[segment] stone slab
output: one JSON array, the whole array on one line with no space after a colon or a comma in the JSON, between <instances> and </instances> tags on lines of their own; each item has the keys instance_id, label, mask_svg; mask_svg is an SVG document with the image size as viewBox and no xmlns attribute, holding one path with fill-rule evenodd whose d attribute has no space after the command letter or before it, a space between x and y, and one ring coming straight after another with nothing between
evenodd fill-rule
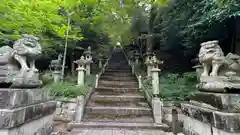
<instances>
[{"instance_id":1,"label":"stone slab","mask_svg":"<svg viewBox=\"0 0 240 135\"><path fill-rule=\"evenodd\" d=\"M101 115L105 114L103 115L109 114L107 115L123 116L133 116L131 115L138 116L151 116L152 114L152 110L150 108L140 107L107 107L102 106L98 107L85 107L85 113L90 114L97 114Z\"/></svg>"},{"instance_id":2,"label":"stone slab","mask_svg":"<svg viewBox=\"0 0 240 135\"><path fill-rule=\"evenodd\" d=\"M56 102L54 101L48 101L48 102L31 105L24 107L17 108L13 109L0 109L0 129L6 129L13 128L20 125L34 120L35 119L43 117L54 113L56 106Z\"/></svg>"},{"instance_id":3,"label":"stone slab","mask_svg":"<svg viewBox=\"0 0 240 135\"><path fill-rule=\"evenodd\" d=\"M39 103L51 100L51 98L49 95L49 91L42 89L15 89L8 88L4 89L0 89L0 109L9 109L14 108L21 107L25 106Z\"/></svg>"},{"instance_id":4,"label":"stone slab","mask_svg":"<svg viewBox=\"0 0 240 135\"><path fill-rule=\"evenodd\" d=\"M118 123L112 122L77 122L73 121L69 123L68 124L68 129L75 129L80 128L82 129L87 128L104 129L102 128L109 129L115 128L120 129L156 129L166 131L170 131L170 127L167 125L166 124L156 125L152 123L137 123L117 122Z\"/></svg>"},{"instance_id":5,"label":"stone slab","mask_svg":"<svg viewBox=\"0 0 240 135\"><path fill-rule=\"evenodd\" d=\"M210 109L219 110L223 112L240 112L240 105L239 107L240 99L240 94L236 94L220 93L201 92L195 92L191 97L191 103L196 105L205 107Z\"/></svg>"},{"instance_id":6,"label":"stone slab","mask_svg":"<svg viewBox=\"0 0 240 135\"><path fill-rule=\"evenodd\" d=\"M184 133L187 135L240 135L240 133L233 133L224 131L220 129L215 128L210 125L197 120L187 116L183 116L184 122L183 127L184 125Z\"/></svg>"},{"instance_id":7,"label":"stone slab","mask_svg":"<svg viewBox=\"0 0 240 135\"><path fill-rule=\"evenodd\" d=\"M165 132L161 130L155 129L118 129L114 128L110 129L95 129L88 128L84 129L73 129L70 134L71 135L174 135L173 133L169 132Z\"/></svg>"},{"instance_id":8,"label":"stone slab","mask_svg":"<svg viewBox=\"0 0 240 135\"><path fill-rule=\"evenodd\" d=\"M49 135L51 133L53 124L53 115L48 115L41 118L37 119L36 119L28 123L26 123L17 127L9 129L1 129L0 131L0 135Z\"/></svg>"},{"instance_id":9,"label":"stone slab","mask_svg":"<svg viewBox=\"0 0 240 135\"><path fill-rule=\"evenodd\" d=\"M195 105L187 104L182 104L182 111L184 115L189 117L200 121L207 124L211 125L216 128L227 132L236 133L240 133L240 113L234 113L222 112L214 110L207 108L200 107Z\"/></svg>"},{"instance_id":10,"label":"stone slab","mask_svg":"<svg viewBox=\"0 0 240 135\"><path fill-rule=\"evenodd\" d=\"M182 116L184 117L183 126L183 130L186 135L212 135L211 128L212 127L208 124L204 123L192 118L187 116Z\"/></svg>"}]
</instances>

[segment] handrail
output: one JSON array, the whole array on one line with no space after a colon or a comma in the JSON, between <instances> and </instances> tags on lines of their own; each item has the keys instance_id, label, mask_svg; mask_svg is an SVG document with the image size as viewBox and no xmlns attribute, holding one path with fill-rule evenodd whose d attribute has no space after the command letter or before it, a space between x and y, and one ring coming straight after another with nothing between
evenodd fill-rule
<instances>
[{"instance_id":1,"label":"handrail","mask_svg":"<svg viewBox=\"0 0 240 135\"><path fill-rule=\"evenodd\" d=\"M132 69L136 67L134 65L134 67L129 63L134 74L138 81L139 85L139 89L144 92L145 97L146 97L148 102L151 107L152 107L152 98L153 98L152 94L148 91L145 89L147 89L145 85L143 84L142 80L142 76L138 73L137 73L135 69ZM129 60L129 59L124 50L123 51L123 52L125 56L125 57L127 60L128 62Z\"/></svg>"},{"instance_id":2,"label":"handrail","mask_svg":"<svg viewBox=\"0 0 240 135\"><path fill-rule=\"evenodd\" d=\"M111 53L111 54L106 61L100 72L97 74L96 75L96 82L95 80L96 84L95 82L95 88L97 88L99 79L101 76L105 71L105 69L108 64L108 63L112 56L113 52L116 48L116 46Z\"/></svg>"}]
</instances>

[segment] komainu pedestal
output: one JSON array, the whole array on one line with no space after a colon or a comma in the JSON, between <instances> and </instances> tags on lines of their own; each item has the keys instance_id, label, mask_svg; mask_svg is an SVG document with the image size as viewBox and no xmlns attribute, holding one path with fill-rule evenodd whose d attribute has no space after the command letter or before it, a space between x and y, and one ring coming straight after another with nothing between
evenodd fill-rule
<instances>
[{"instance_id":1,"label":"komainu pedestal","mask_svg":"<svg viewBox=\"0 0 240 135\"><path fill-rule=\"evenodd\" d=\"M240 135L240 71L240 56L235 54L230 53L225 56L222 50L219 46L217 41L210 41L201 44L201 48L198 57L199 65L195 66L200 81L197 87L200 91L195 93L191 96L189 104L188 102L181 105L184 116L184 130L187 135Z\"/></svg>"},{"instance_id":2,"label":"komainu pedestal","mask_svg":"<svg viewBox=\"0 0 240 135\"><path fill-rule=\"evenodd\" d=\"M23 37L14 43L13 48L6 46L0 47L0 135L48 135L51 133L53 122L53 114L55 110L56 106L55 101L53 101L49 95L50 94L46 89L41 88L42 82L38 77L38 71L35 66L35 60L41 53L41 47L39 43L38 44L39 39L31 35L23 35Z\"/></svg>"}]
</instances>

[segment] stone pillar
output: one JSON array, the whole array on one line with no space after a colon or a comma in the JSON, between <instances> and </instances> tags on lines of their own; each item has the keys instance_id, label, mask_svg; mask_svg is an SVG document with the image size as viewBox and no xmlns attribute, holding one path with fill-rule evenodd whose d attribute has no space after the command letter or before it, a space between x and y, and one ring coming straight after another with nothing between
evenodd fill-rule
<instances>
[{"instance_id":1,"label":"stone pillar","mask_svg":"<svg viewBox=\"0 0 240 135\"><path fill-rule=\"evenodd\" d=\"M141 82L142 77L140 75L138 78L139 85L139 89L143 88L142 87L142 80Z\"/></svg>"},{"instance_id":2,"label":"stone pillar","mask_svg":"<svg viewBox=\"0 0 240 135\"><path fill-rule=\"evenodd\" d=\"M162 71L157 67L153 67L151 71L152 73L152 83L153 93L154 97L158 97L159 93L159 76L158 72Z\"/></svg>"},{"instance_id":3,"label":"stone pillar","mask_svg":"<svg viewBox=\"0 0 240 135\"><path fill-rule=\"evenodd\" d=\"M158 125L162 124L162 105L163 107L162 102L160 99L161 98L156 98L156 97L152 99L152 106L153 110L154 120L155 124Z\"/></svg>"},{"instance_id":4,"label":"stone pillar","mask_svg":"<svg viewBox=\"0 0 240 135\"><path fill-rule=\"evenodd\" d=\"M95 87L96 88L97 88L99 79L99 75L97 74L96 74Z\"/></svg>"},{"instance_id":5,"label":"stone pillar","mask_svg":"<svg viewBox=\"0 0 240 135\"><path fill-rule=\"evenodd\" d=\"M59 71L53 71L52 75L53 74L54 83L59 83L61 79L61 72Z\"/></svg>"},{"instance_id":6,"label":"stone pillar","mask_svg":"<svg viewBox=\"0 0 240 135\"><path fill-rule=\"evenodd\" d=\"M98 68L100 68L100 70L103 66L103 59L101 57L98 62Z\"/></svg>"},{"instance_id":7,"label":"stone pillar","mask_svg":"<svg viewBox=\"0 0 240 135\"><path fill-rule=\"evenodd\" d=\"M80 122L82 121L83 112L84 108L84 96L80 95L82 96L78 96L77 99L77 104L75 116L75 121Z\"/></svg>"},{"instance_id":8,"label":"stone pillar","mask_svg":"<svg viewBox=\"0 0 240 135\"><path fill-rule=\"evenodd\" d=\"M131 67L132 67L132 74L135 74L135 64L133 63Z\"/></svg>"},{"instance_id":9,"label":"stone pillar","mask_svg":"<svg viewBox=\"0 0 240 135\"><path fill-rule=\"evenodd\" d=\"M85 61L84 56L81 56L81 59L74 62L77 64L78 64L78 68L76 69L78 72L78 77L77 84L80 85L84 85L84 73L85 69L84 66L86 62L86 59Z\"/></svg>"}]
</instances>

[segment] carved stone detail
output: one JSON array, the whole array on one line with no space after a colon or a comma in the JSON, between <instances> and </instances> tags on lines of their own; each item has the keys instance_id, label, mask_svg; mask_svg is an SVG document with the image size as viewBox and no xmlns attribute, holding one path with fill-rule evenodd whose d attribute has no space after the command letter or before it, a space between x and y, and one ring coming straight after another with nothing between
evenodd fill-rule
<instances>
[{"instance_id":1,"label":"carved stone detail","mask_svg":"<svg viewBox=\"0 0 240 135\"><path fill-rule=\"evenodd\" d=\"M228 53L225 57L222 50L218 44L218 41L209 41L201 44L201 48L199 52L198 58L199 62L202 66L194 66L197 67L197 72L201 72L200 75L200 83L197 87L204 90L213 91L226 92L226 90L231 89L236 89L240 88L240 76L239 78L240 72L240 56L232 53ZM201 71L200 68L204 68Z\"/></svg>"},{"instance_id":2,"label":"carved stone detail","mask_svg":"<svg viewBox=\"0 0 240 135\"><path fill-rule=\"evenodd\" d=\"M42 52L42 49L40 44L39 43L39 38L35 37L35 36L23 34L21 38L14 43L13 48L12 48L8 46L4 46L0 48L0 76L1 74L0 82L3 83L12 83L12 87L39 87L42 83L38 78L38 70L35 66L35 62L36 58L40 56Z\"/></svg>"}]
</instances>

